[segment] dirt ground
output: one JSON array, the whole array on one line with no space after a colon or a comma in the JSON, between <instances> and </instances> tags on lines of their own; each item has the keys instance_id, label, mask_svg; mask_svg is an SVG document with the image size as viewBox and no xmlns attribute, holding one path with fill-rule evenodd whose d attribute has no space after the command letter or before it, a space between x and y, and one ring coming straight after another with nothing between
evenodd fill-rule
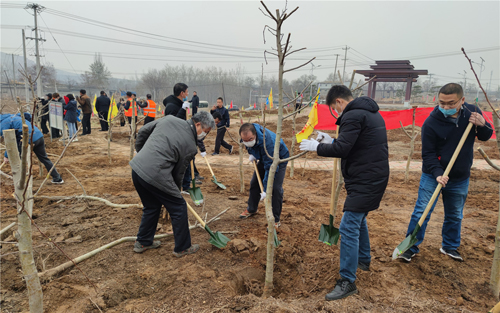
<instances>
[{"instance_id":1,"label":"dirt ground","mask_svg":"<svg viewBox=\"0 0 500 313\"><path fill-rule=\"evenodd\" d=\"M78 265L96 286L97 291L76 268L68 269L51 280L43 282L45 312L326 312L485 312L497 303L488 288L494 248L494 235L498 211L498 191L499 173L493 170L473 171L463 220L461 253L466 260L461 264L439 253L444 208L440 202L430 222L420 254L409 263L391 260L392 251L403 239L417 196L420 172L410 172L410 182L404 184L404 172L392 171L389 184L380 208L368 215L372 255L371 272L357 272L359 294L339 301L324 302L324 295L332 289L338 276L339 264L339 246L327 246L317 240L321 224L328 221L332 172L308 169L303 178L297 170L294 178L285 178L282 226L278 234L281 244L276 250L273 298L261 299L264 282L267 234L264 210L262 203L258 215L242 221L237 216L245 209L252 167L245 165L245 192L240 194L239 167L217 164L217 157L210 157L216 177L228 187L224 192L211 183L207 165L197 157L197 166L205 180L201 187L206 205L195 209L209 218L228 208L220 219L211 224L212 230L235 232L226 235L233 240L226 249L219 250L208 243L208 234L202 229L191 230L193 243L201 244L200 252L178 259L173 256L173 239L163 239L159 249L137 254L132 251L133 243L125 243L106 250ZM65 185L45 185L40 194L47 196L82 195L81 188L65 169L70 170L80 181L88 194L98 196L120 204L141 203L132 183L128 161L129 150L128 131L126 127L115 127L111 147L112 163L108 162L106 133L98 132L97 121L93 121L92 135L82 137L70 146L57 168L65 180ZM76 257L122 237L136 235L141 217L141 209L111 208L98 201L36 199L34 207L34 217L41 230L60 245L69 256ZM17 247L13 244L1 243L1 312L28 312L27 290L21 274ZM34 229L33 236L36 264L39 271L50 269L68 260ZM12 181L1 178L1 228L16 220ZM391 160L406 160L409 149L409 140L401 130L390 130L388 134ZM495 141L480 144L492 158L499 159ZM63 147L60 142L50 142L46 136L47 149L50 154L61 154ZM169 221L160 218L157 234L168 233L171 229ZM290 148L292 135L290 119L285 126L285 142ZM236 140L240 117L234 116L230 133ZM215 134L211 133L205 141L209 154L213 152ZM244 121L257 122L258 112L245 112ZM297 119L297 132L303 127L308 117L302 116ZM34 190L42 183L35 164ZM413 159L420 159L420 138L418 138ZM340 197L340 204L346 198L344 189ZM338 226L342 213L340 209L336 217ZM272 120L268 126L273 130L277 127ZM11 234L4 242L16 241ZM237 145L226 136L227 141L237 149ZM9 174L9 164L1 169ZM309 154L307 159L316 159L317 155ZM191 225L196 221L190 216Z\"/></svg>"}]
</instances>

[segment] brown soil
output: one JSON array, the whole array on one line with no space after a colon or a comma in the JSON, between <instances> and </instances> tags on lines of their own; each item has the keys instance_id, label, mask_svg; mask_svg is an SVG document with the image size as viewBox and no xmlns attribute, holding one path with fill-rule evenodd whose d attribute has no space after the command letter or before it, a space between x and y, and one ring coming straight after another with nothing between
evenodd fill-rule
<instances>
[{"instance_id":1,"label":"brown soil","mask_svg":"<svg viewBox=\"0 0 500 313\"><path fill-rule=\"evenodd\" d=\"M393 249L404 239L406 228L416 200L420 172L411 172L409 182L405 184L402 172L393 171L380 209L369 214L368 220L373 258L370 272L358 272L358 295L334 302L324 302L324 295L332 289L338 276L339 264L339 247L326 245L317 241L320 225L327 222L331 187L331 172L307 170L305 177L299 175L285 180L285 200L283 204L282 225L278 234L281 244L276 250L273 298L261 299L264 282L266 251L266 224L263 206L255 217L242 221L237 217L245 207L252 168L245 165L245 193L240 194L239 174L237 166L214 166L215 176L229 188L223 192L210 182L208 169L202 161L197 159L198 168L206 179L201 187L205 197L204 211L209 218L228 208L228 212L210 226L214 230L239 232L226 235L233 240L226 249L220 250L208 244L208 234L201 229L191 230L193 242L202 245L198 253L178 259L173 256L173 239L163 239L161 248L140 254L132 252L133 243L126 243L106 250L78 265L97 287L97 293L77 268L68 269L52 280L43 282L45 312L166 312L459 312L485 312L496 303L488 288L498 207L498 173L492 170L472 172L469 194L464 214L461 252L466 261L460 264L439 253L443 215L442 203L438 205L429 225L421 253L408 264L390 260ZM75 195L83 193L81 188L65 169L70 170L80 180L88 194L105 198L115 203L141 203L132 183L128 163L129 145L126 127L115 127L111 146L113 163L108 163L106 134L99 131L95 120L92 135L82 137L69 148L57 168L63 174L65 185L44 185L41 195ZM97 201L57 200L35 200L34 213L35 221L44 232L59 244L69 256L76 257L124 236L134 236L137 232L141 217L141 209L110 208ZM28 312L27 290L21 274L16 245L2 243L1 290L2 312ZM50 269L68 260L34 229L35 261L39 271ZM12 181L1 178L1 228L16 220ZM409 140L401 130L388 131L391 160L405 160L409 149ZM499 158L495 141L480 144L492 158ZM47 141L48 153L59 154L63 150L60 143ZM171 228L169 221L160 218L158 234L168 232ZM207 152L212 153L215 135L211 133L205 141ZM285 128L285 142L291 146L291 119ZM239 126L238 117L229 130L236 140ZM296 123L299 131L307 118L301 115ZM418 143L413 158L418 159L420 147ZM34 184L36 190L42 180L36 176ZM9 173L11 169L7 163L2 170ZM10 242L16 240L10 236L3 241ZM339 201L346 199L344 189ZM275 122L267 126L275 131ZM229 196L236 196L237 200L229 200ZM342 213L338 212L337 225Z\"/></svg>"}]
</instances>

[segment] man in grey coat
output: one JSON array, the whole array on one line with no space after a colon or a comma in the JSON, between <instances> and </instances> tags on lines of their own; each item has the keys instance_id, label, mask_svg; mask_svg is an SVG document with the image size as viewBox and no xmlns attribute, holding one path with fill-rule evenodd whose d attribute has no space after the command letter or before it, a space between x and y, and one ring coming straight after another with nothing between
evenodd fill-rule
<instances>
[{"instance_id":1,"label":"man in grey coat","mask_svg":"<svg viewBox=\"0 0 500 313\"><path fill-rule=\"evenodd\" d=\"M200 111L190 120L186 121L173 116L167 116L149 123L141 128L137 135L136 146L137 154L130 163L132 170L132 180L144 206L142 218L134 248L134 252L141 253L146 250L160 247L160 241L153 241L162 205L166 208L170 215L174 235L175 245L173 254L178 258L188 254L195 253L199 248L198 244L191 245L186 202L183 198L180 190L184 174L191 161L197 153L197 140L203 139L210 130L216 126L213 118L207 111Z\"/></svg>"}]
</instances>

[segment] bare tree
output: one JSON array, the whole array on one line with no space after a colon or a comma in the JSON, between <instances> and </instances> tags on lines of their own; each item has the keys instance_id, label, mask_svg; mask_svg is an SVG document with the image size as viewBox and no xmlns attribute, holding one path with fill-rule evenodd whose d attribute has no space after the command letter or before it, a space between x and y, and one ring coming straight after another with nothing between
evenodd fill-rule
<instances>
[{"instance_id":1,"label":"bare tree","mask_svg":"<svg viewBox=\"0 0 500 313\"><path fill-rule=\"evenodd\" d=\"M275 232L274 227L274 217L272 211L272 192L274 181L274 177L279 164L304 155L305 153L299 154L291 158L285 159L280 159L279 154L282 129L284 103L283 102L283 77L284 73L300 68L310 63L314 58L303 64L290 69L284 70L285 58L292 54L305 49L292 50L290 39L291 35L290 32L283 43L284 36L282 29L283 22L299 9L297 7L288 14L286 8L281 12L277 9L275 15L271 13L262 0L261 3L265 11L261 10L263 14L271 19L275 22L276 26L272 27L266 25L264 28L264 44L266 31L273 35L276 41L276 48L271 51L265 51L264 55L270 54L276 56L279 62L278 83L278 116L277 123L276 138L273 157L267 155L274 160L269 171L269 176L266 193L268 195L265 200L265 207L268 226L267 257L266 264L265 287L264 285L263 297L269 297L273 289L273 278L274 256L275 245L274 236ZM264 147L265 145L265 134L264 136Z\"/></svg>"}]
</instances>

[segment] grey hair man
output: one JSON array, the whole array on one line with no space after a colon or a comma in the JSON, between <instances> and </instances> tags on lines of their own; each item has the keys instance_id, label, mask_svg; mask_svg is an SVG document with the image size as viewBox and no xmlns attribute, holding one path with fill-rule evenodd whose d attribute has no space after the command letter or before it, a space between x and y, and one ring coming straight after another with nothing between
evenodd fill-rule
<instances>
[{"instance_id":1,"label":"grey hair man","mask_svg":"<svg viewBox=\"0 0 500 313\"><path fill-rule=\"evenodd\" d=\"M137 135L136 148L137 154L130 163L132 170L132 179L143 205L143 213L136 241L134 245L134 252L141 253L146 250L160 247L160 241L153 241L162 205L166 208L170 215L174 235L175 245L173 254L178 258L188 254L195 253L199 248L198 244L191 245L186 203L180 192L182 180L187 168L197 152L197 140L203 139L210 130L216 126L213 118L207 111L200 111L187 122L174 116L167 116L149 123L141 128Z\"/></svg>"}]
</instances>

